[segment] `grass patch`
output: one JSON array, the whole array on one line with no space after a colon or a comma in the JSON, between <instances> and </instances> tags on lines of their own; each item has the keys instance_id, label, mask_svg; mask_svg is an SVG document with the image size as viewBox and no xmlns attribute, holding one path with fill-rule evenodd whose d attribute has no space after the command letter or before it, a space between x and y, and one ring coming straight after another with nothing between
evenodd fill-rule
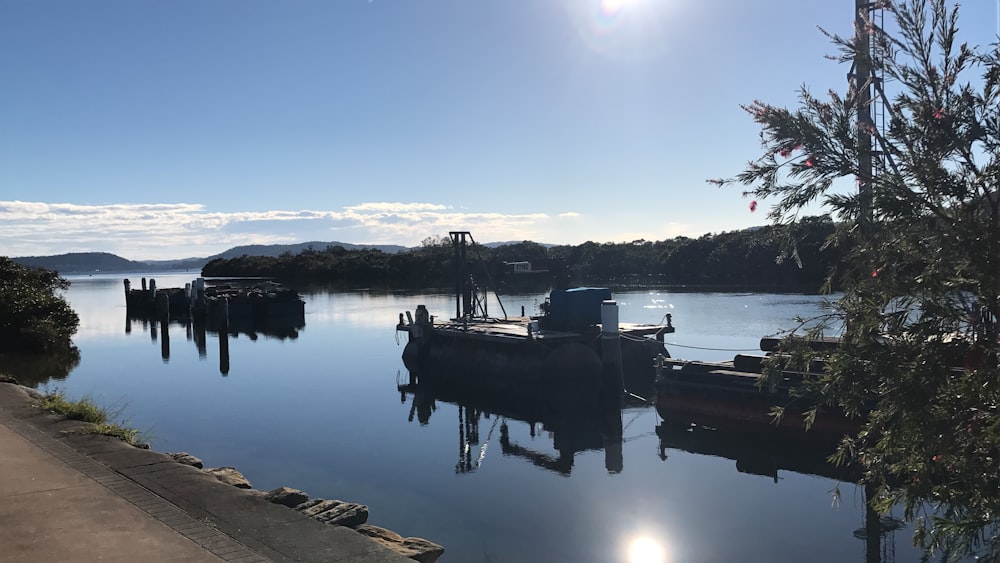
<instances>
[{"instance_id":1,"label":"grass patch","mask_svg":"<svg viewBox=\"0 0 1000 563\"><path fill-rule=\"evenodd\" d=\"M114 437L126 442L134 446L146 443L141 437L141 433L137 429L112 423L101 423L96 425L93 432L99 434Z\"/></svg>"},{"instance_id":2,"label":"grass patch","mask_svg":"<svg viewBox=\"0 0 1000 563\"><path fill-rule=\"evenodd\" d=\"M77 420L94 424L94 427L88 432L114 437L124 441L134 446L139 446L146 443L146 437L137 429L129 427L126 420L121 423L110 422L119 416L122 409L111 412L95 403L92 399L86 396L77 400L68 400L62 390L54 390L45 393L38 404L42 409L62 415L68 419Z\"/></svg>"},{"instance_id":3,"label":"grass patch","mask_svg":"<svg viewBox=\"0 0 1000 563\"><path fill-rule=\"evenodd\" d=\"M99 424L107 423L109 416L108 412L100 407L88 396L74 401L66 398L64 392L57 390L44 394L40 404L41 408L64 416L69 419Z\"/></svg>"}]
</instances>

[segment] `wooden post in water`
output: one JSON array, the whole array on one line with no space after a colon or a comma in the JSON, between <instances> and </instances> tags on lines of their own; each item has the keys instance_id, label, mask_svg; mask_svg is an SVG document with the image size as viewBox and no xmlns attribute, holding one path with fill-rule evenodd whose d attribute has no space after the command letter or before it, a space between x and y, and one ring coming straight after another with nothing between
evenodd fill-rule
<instances>
[{"instance_id":1,"label":"wooden post in water","mask_svg":"<svg viewBox=\"0 0 1000 563\"><path fill-rule=\"evenodd\" d=\"M160 340L161 344L161 357L164 363L168 362L170 357L169 325L169 321L167 317L161 317L159 321L161 329L161 336Z\"/></svg>"},{"instance_id":2,"label":"wooden post in water","mask_svg":"<svg viewBox=\"0 0 1000 563\"><path fill-rule=\"evenodd\" d=\"M865 559L866 563L878 563L882 561L881 553L882 541L882 532L880 515L872 508L871 503L875 496L875 488L869 484L864 484L864 491L865 513L864 527L865 535Z\"/></svg>"},{"instance_id":3,"label":"wooden post in water","mask_svg":"<svg viewBox=\"0 0 1000 563\"><path fill-rule=\"evenodd\" d=\"M228 342L229 312L229 302L228 298L222 298L218 300L219 305L218 316L218 327L220 360L220 373L225 376L230 372L230 359Z\"/></svg>"},{"instance_id":4,"label":"wooden post in water","mask_svg":"<svg viewBox=\"0 0 1000 563\"><path fill-rule=\"evenodd\" d=\"M604 300L601 306L601 318L602 322L601 337L601 355L606 388L615 391L620 395L624 392L624 387L621 363L621 347L619 329L619 319L617 303L613 300Z\"/></svg>"},{"instance_id":5,"label":"wooden post in water","mask_svg":"<svg viewBox=\"0 0 1000 563\"><path fill-rule=\"evenodd\" d=\"M160 293L155 295L155 299L154 302L156 315L159 320L169 319L169 312L170 306L169 295L166 293ZM155 292L155 285L154 290Z\"/></svg>"},{"instance_id":6,"label":"wooden post in water","mask_svg":"<svg viewBox=\"0 0 1000 563\"><path fill-rule=\"evenodd\" d=\"M613 408L608 411L607 417L603 426L603 445L605 452L605 465L606 471L610 474L617 474L622 472L624 464L623 453L623 426L620 408Z\"/></svg>"},{"instance_id":7,"label":"wooden post in water","mask_svg":"<svg viewBox=\"0 0 1000 563\"><path fill-rule=\"evenodd\" d=\"M220 372L223 376L227 376L230 370L230 359L228 341L228 330L224 331L220 331L219 334L220 367Z\"/></svg>"},{"instance_id":8,"label":"wooden post in water","mask_svg":"<svg viewBox=\"0 0 1000 563\"><path fill-rule=\"evenodd\" d=\"M207 321L203 317L200 321L196 320L193 325L194 327L194 339L199 358L203 359L207 357L207 333L206 329Z\"/></svg>"},{"instance_id":9,"label":"wooden post in water","mask_svg":"<svg viewBox=\"0 0 1000 563\"><path fill-rule=\"evenodd\" d=\"M219 300L219 313L218 317L219 325L219 331L228 333L229 321L228 314L229 316L229 302L228 298L223 298Z\"/></svg>"}]
</instances>

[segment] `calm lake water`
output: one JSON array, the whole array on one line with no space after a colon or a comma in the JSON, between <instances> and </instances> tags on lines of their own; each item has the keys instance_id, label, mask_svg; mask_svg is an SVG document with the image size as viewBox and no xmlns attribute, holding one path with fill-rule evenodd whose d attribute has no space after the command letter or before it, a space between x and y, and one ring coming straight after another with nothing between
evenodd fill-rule
<instances>
[{"instance_id":1,"label":"calm lake water","mask_svg":"<svg viewBox=\"0 0 1000 563\"><path fill-rule=\"evenodd\" d=\"M396 390L409 375L400 358L406 338L394 332L398 314L424 303L433 315L453 315L454 298L444 293L307 292L304 325L267 333L229 335L228 366L221 360L219 335L210 331L203 337L182 324L170 324L168 329L126 320L122 276L72 277L67 297L82 319L76 341L82 360L65 380L52 380L39 386L62 389L71 397L89 396L106 406L120 407L130 424L148 433L155 450L193 452L209 466L235 466L261 491L288 485L316 497L362 502L371 508L369 523L438 542L447 548L443 561L466 562L628 562L630 545L638 538L650 538L675 562L788 561L920 561L920 554L910 546L910 530L887 532L876 545L858 538L864 525L863 492L855 485L820 476L758 467L787 466L783 451L759 446L766 459L744 459L756 446L695 433L656 434L661 421L653 407L629 407L600 422L565 425L565 420L526 422L518 412L494 412L447 397L415 397ZM622 321L656 323L670 312L677 330L667 344L673 356L710 360L731 359L736 350L758 350L759 338L790 326L794 317L820 311L822 298L797 295L674 292L651 290L616 293ZM534 312L545 294L503 296L507 313ZM197 274L156 275L158 287L179 287ZM834 507L832 491L839 487L841 501Z\"/></svg>"}]
</instances>

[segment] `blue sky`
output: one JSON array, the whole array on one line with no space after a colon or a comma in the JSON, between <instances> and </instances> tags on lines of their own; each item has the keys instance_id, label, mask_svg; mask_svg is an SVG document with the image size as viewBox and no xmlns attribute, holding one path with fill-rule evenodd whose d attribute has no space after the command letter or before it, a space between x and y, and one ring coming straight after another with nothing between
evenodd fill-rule
<instances>
[{"instance_id":1,"label":"blue sky","mask_svg":"<svg viewBox=\"0 0 1000 563\"><path fill-rule=\"evenodd\" d=\"M106 250L134 260L210 255L236 245L326 241L412 245L454 229L470 230L478 241L523 240L565 244L693 236L766 224L767 201L752 213L738 190L713 187L705 179L734 175L759 153L758 129L739 106L755 99L793 107L800 85L816 93L845 88L847 68L823 57L835 50L816 26L841 34L852 33L854 0L794 2L783 0L271 0L0 0L0 254L15 256ZM983 47L997 40L999 0L967 0L961 10L962 38Z\"/></svg>"}]
</instances>

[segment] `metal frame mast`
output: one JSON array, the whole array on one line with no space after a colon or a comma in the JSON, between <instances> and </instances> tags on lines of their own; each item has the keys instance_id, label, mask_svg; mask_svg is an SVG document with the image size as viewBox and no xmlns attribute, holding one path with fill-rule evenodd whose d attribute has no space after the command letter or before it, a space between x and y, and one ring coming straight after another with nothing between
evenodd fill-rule
<instances>
[{"instance_id":1,"label":"metal frame mast","mask_svg":"<svg viewBox=\"0 0 1000 563\"><path fill-rule=\"evenodd\" d=\"M884 11L881 1L855 0L855 36L856 54L849 77L852 89L856 92L858 108L857 139L858 165L858 183L860 210L860 221L863 232L868 232L873 221L873 189L874 181L884 165L874 144L876 132L884 129L885 112L882 85L883 71L880 62L884 50L878 43L878 30L883 29Z\"/></svg>"}]
</instances>

